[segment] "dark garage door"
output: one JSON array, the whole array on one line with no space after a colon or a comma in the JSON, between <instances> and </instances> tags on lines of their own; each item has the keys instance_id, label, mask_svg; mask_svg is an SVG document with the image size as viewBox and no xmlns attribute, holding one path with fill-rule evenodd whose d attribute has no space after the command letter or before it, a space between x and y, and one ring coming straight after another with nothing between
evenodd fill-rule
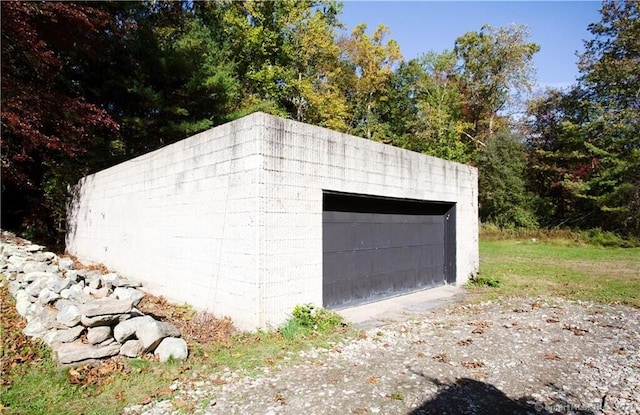
<instances>
[{"instance_id":1,"label":"dark garage door","mask_svg":"<svg viewBox=\"0 0 640 415\"><path fill-rule=\"evenodd\" d=\"M340 307L366 302L421 289L455 282L455 229L454 204L401 199L394 199L336 193L325 193L323 203L323 302L325 307Z\"/></svg>"}]
</instances>

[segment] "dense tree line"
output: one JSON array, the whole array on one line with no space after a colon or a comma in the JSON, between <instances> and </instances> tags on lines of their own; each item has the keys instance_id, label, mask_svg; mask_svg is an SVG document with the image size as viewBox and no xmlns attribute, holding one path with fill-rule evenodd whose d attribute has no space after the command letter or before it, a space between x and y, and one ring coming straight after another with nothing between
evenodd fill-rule
<instances>
[{"instance_id":1,"label":"dense tree line","mask_svg":"<svg viewBox=\"0 0 640 415\"><path fill-rule=\"evenodd\" d=\"M199 2L2 2L2 226L37 237L62 240L66 189L81 176L258 110L480 167L481 219L508 227L560 226L595 227L640 236L640 162L639 99L640 27L637 2L604 1L601 21L588 27L594 38L585 41L586 51L580 59L581 79L568 91L549 90L527 103L526 116L511 117L519 96L530 92L534 81L533 57L540 47L529 41L526 26L490 27L461 34L449 51L428 53L407 61L383 24L372 30L362 23L346 34L340 20L341 5L332 0L230 1L222 0Z\"/></svg>"}]
</instances>

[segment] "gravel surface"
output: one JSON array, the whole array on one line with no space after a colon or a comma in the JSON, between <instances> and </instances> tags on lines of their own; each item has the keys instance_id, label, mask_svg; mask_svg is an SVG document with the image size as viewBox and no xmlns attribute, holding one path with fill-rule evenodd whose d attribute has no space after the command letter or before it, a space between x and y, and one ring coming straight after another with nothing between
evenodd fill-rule
<instances>
[{"instance_id":1,"label":"gravel surface","mask_svg":"<svg viewBox=\"0 0 640 415\"><path fill-rule=\"evenodd\" d=\"M640 310L622 306L612 306L564 300L564 299L512 299L476 304L455 304L421 313L417 317L366 330L362 338L350 340L331 349L315 349L301 353L294 363L277 369L265 368L262 374L255 376L229 371L207 380L174 382L170 387L176 391L171 399L128 408L123 413L155 415L188 413L209 414L568 414L640 414Z\"/></svg>"}]
</instances>

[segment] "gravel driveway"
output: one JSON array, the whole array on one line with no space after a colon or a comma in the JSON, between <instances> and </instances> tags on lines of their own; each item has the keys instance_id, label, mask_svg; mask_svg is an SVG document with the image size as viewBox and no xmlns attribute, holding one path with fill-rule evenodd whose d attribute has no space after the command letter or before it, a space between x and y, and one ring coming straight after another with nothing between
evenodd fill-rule
<instances>
[{"instance_id":1,"label":"gravel driveway","mask_svg":"<svg viewBox=\"0 0 640 415\"><path fill-rule=\"evenodd\" d=\"M354 339L329 349L305 351L294 363L276 370L265 368L263 374L253 377L232 371L207 380L173 382L175 393L172 399L126 409L126 414L176 414L190 412L201 414L533 414L640 414L640 310L622 306L610 306L559 299L522 299L518 298L478 304L453 304L420 313L406 320L367 330L361 339Z\"/></svg>"}]
</instances>

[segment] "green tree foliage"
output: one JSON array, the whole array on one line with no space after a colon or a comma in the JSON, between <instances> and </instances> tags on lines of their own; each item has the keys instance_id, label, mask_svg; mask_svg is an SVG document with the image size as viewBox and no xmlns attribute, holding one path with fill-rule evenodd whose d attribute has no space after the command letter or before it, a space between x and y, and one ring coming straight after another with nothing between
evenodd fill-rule
<instances>
[{"instance_id":1,"label":"green tree foliage","mask_svg":"<svg viewBox=\"0 0 640 415\"><path fill-rule=\"evenodd\" d=\"M418 111L416 103L417 84L425 75L424 70L416 58L409 61L401 61L385 87L387 99L380 103L378 110L379 115L383 121L388 125L388 142L401 147L409 148L407 144L413 139L414 131L411 126L416 122ZM422 151L419 149L414 149L414 151Z\"/></svg>"},{"instance_id":2,"label":"green tree foliage","mask_svg":"<svg viewBox=\"0 0 640 415\"><path fill-rule=\"evenodd\" d=\"M527 164L527 156L525 147L521 140L507 133L503 133L489 141L485 150L478 156L479 180L479 186L482 190L481 192L479 213L482 221L492 223L505 228L532 228L537 226L537 221L533 209L534 195L527 191L525 175Z\"/></svg>"},{"instance_id":3,"label":"green tree foliage","mask_svg":"<svg viewBox=\"0 0 640 415\"><path fill-rule=\"evenodd\" d=\"M480 32L469 32L456 39L455 50L438 53L430 52L417 59L400 65L388 84L386 96L391 98L383 113L383 119L388 125L394 143L408 149L464 163L473 163L495 133L509 129L509 118L503 113L516 94L528 91L533 83L534 72L532 58L539 49L538 45L525 41L529 34L526 27L513 25L506 28L495 28L485 24Z\"/></svg>"},{"instance_id":4,"label":"green tree foliage","mask_svg":"<svg viewBox=\"0 0 640 415\"><path fill-rule=\"evenodd\" d=\"M398 47L383 24L370 33L364 24L357 25L349 35L338 38L340 4L333 0L85 2L2 2L2 210L4 227L37 229L43 234L60 236L63 227L65 188L83 175L258 110L400 146L404 148L480 167L482 218L506 226L530 226L535 223L528 206L534 206L542 224L568 224L639 233L640 189L639 44L638 3L605 1L601 21L589 27L593 35L580 62L582 78L576 87L566 92L551 91L529 103L530 133L527 140L529 186L538 197L529 197L522 182L522 145L508 133L510 120L506 112L516 95L528 91L533 82L532 57L540 47L527 41L528 31L524 26L488 27L459 36L452 52L429 53L405 63Z\"/></svg>"},{"instance_id":5,"label":"green tree foliage","mask_svg":"<svg viewBox=\"0 0 640 415\"><path fill-rule=\"evenodd\" d=\"M468 32L456 40L454 50L460 61L460 73L464 84L463 88L466 99L465 108L468 120L474 126L470 134L475 140L486 141L495 131L499 130L495 124L498 112L504 109L510 98L519 92L526 92L530 90L535 70L532 57L541 49L537 44L525 41L530 34L526 26L511 25L507 27L496 28L485 24L480 31Z\"/></svg>"},{"instance_id":6,"label":"green tree foliage","mask_svg":"<svg viewBox=\"0 0 640 415\"><path fill-rule=\"evenodd\" d=\"M96 68L86 82L93 86L96 99L105 102L109 111L121 126L121 147L117 149L131 157L173 142L226 121L227 117L238 105L239 82L234 72L234 64L228 44L220 30L220 12L217 3L158 2L148 3L134 3L124 2L104 5L124 27L125 35L111 38L101 66ZM111 158L112 163L119 159Z\"/></svg>"},{"instance_id":7,"label":"green tree foliage","mask_svg":"<svg viewBox=\"0 0 640 415\"><path fill-rule=\"evenodd\" d=\"M542 222L552 225L563 224L585 227L598 227L637 236L640 232L640 103L638 92L640 84L637 74L637 65L640 60L640 23L637 3L606 1L601 9L602 21L588 27L595 38L585 42L586 50L579 61L582 76L577 85L567 92L551 91L530 103L529 112L533 119L530 139L532 180L535 191L543 197Z\"/></svg>"},{"instance_id":8,"label":"green tree foliage","mask_svg":"<svg viewBox=\"0 0 640 415\"><path fill-rule=\"evenodd\" d=\"M350 36L340 39L339 44L341 48L343 61L350 70L344 71L345 79L343 85L345 90L350 111L349 132L363 137L380 141L386 140L389 135L388 127L380 118L380 104L387 100L387 85L393 74L393 70L402 58L398 44L393 40L384 41L390 30L384 25L379 25L370 37L366 32L367 24L359 24L353 30Z\"/></svg>"},{"instance_id":9,"label":"green tree foliage","mask_svg":"<svg viewBox=\"0 0 640 415\"><path fill-rule=\"evenodd\" d=\"M340 52L335 40L335 31L340 25L337 19L341 6L330 0L314 1L303 1L287 0L278 2L248 1L233 4L226 13L224 23L231 35L233 55L237 61L237 77L243 80L244 89L242 93L246 108L244 112L249 112L257 108L275 114L344 131L347 112L345 97L338 88L337 78L341 76L341 68L338 61Z\"/></svg>"},{"instance_id":10,"label":"green tree foliage","mask_svg":"<svg viewBox=\"0 0 640 415\"><path fill-rule=\"evenodd\" d=\"M460 89L460 79L456 64L456 56L451 52L440 53L430 52L417 59L401 63L391 78L386 93L388 99L381 104L381 118L389 127L389 131L393 144L414 151L455 161L466 163L474 158L477 144L466 135L465 130L470 127L463 113L464 98Z\"/></svg>"},{"instance_id":11,"label":"green tree foliage","mask_svg":"<svg viewBox=\"0 0 640 415\"><path fill-rule=\"evenodd\" d=\"M465 119L464 108L465 98L461 89L461 78L456 65L456 57L454 53L446 51L440 54L428 53L420 58L420 62L426 76L422 77L417 84L417 104L418 114L414 125L415 131L413 142L408 148L418 145L421 152L450 160L466 163L474 159L476 148L476 142L470 138L466 132L472 125Z\"/></svg>"},{"instance_id":12,"label":"green tree foliage","mask_svg":"<svg viewBox=\"0 0 640 415\"><path fill-rule=\"evenodd\" d=\"M589 99L597 109L597 116L589 126L591 134L599 138L586 144L590 154L600 162L598 172L588 184L589 190L585 195L600 207L607 227L640 235L640 80L638 68L640 64L640 3L632 1L608 1L603 2L600 22L590 25L589 29L594 38L585 42L586 51L581 57L579 66L583 76L581 80L589 94Z\"/></svg>"}]
</instances>

